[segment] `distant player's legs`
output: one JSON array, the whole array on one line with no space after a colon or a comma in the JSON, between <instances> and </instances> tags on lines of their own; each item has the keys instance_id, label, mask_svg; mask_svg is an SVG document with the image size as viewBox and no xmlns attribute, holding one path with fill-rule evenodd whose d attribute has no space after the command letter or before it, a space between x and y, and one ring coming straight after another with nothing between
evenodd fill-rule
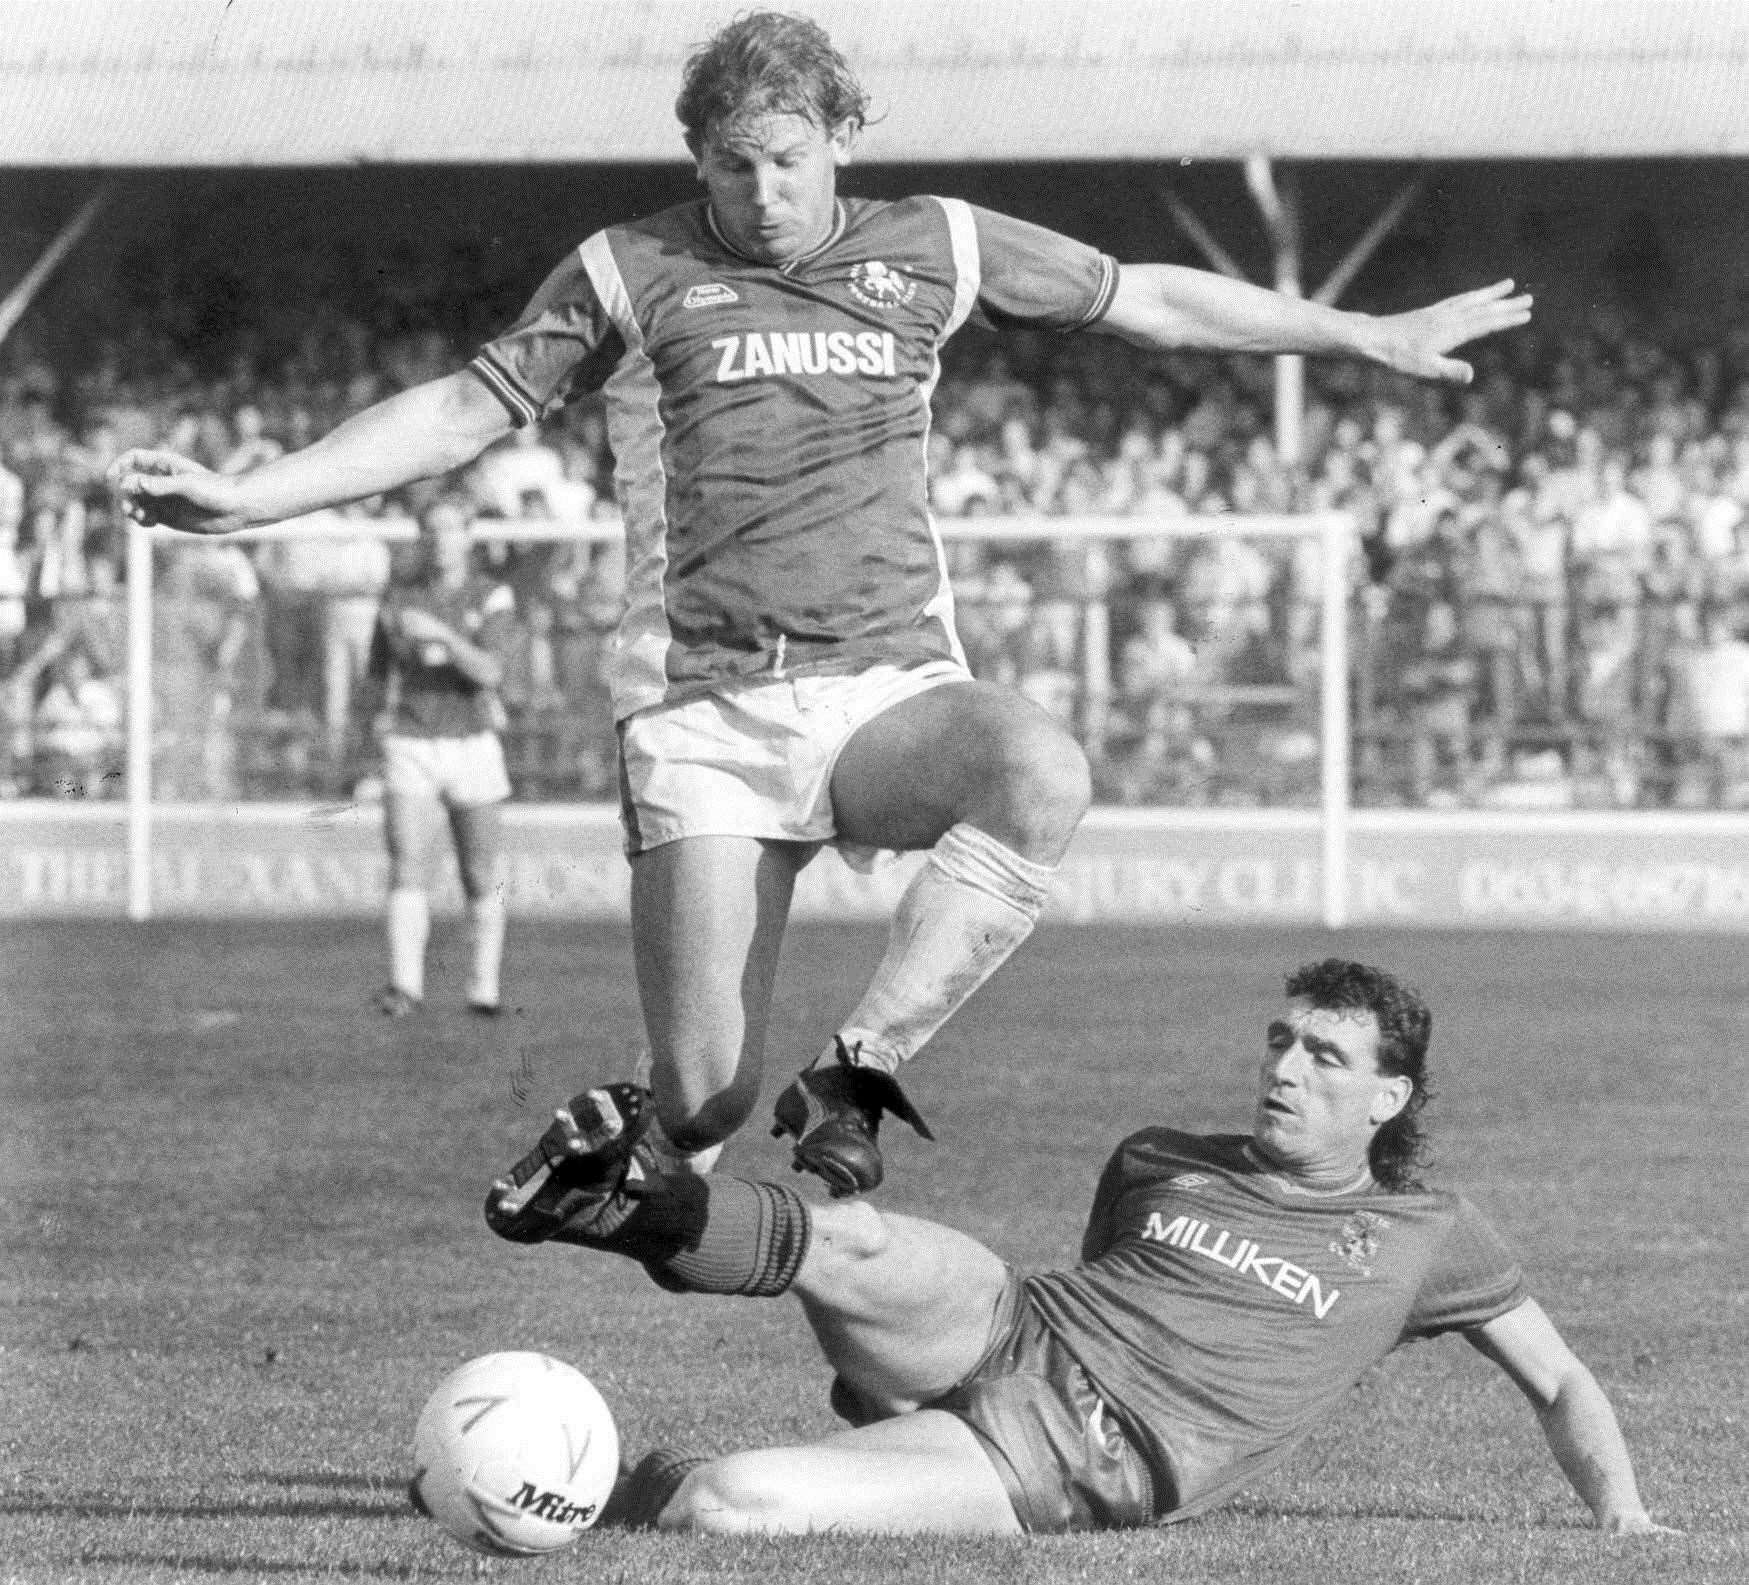
<instances>
[{"instance_id":1,"label":"distant player's legs","mask_svg":"<svg viewBox=\"0 0 1749 1585\"><path fill-rule=\"evenodd\" d=\"M747 1119L759 1096L770 999L796 876L815 850L812 846L735 837L693 837L666 843L632 857L631 914L636 974L650 1048L652 1081L660 1128L671 1148L665 1166L681 1165L690 1156L693 1170L707 1170L721 1144Z\"/></svg>"},{"instance_id":2,"label":"distant player's legs","mask_svg":"<svg viewBox=\"0 0 1749 1585\"><path fill-rule=\"evenodd\" d=\"M861 1001L839 1029L831 1053L855 1066L890 1074L911 1057L1026 939L1048 900L1051 878L1090 801L1090 776L1084 754L1069 733L1042 709L1009 690L970 680L936 687L888 709L854 733L838 760L830 783L838 833L843 840L865 846L930 851L896 909L885 955ZM837 1192L873 1187L880 1180L865 1085L861 1107L828 1066L819 1078L803 1077L780 1104L779 1123L798 1136L797 1161L824 1176Z\"/></svg>"},{"instance_id":3,"label":"distant player's legs","mask_svg":"<svg viewBox=\"0 0 1749 1585\"><path fill-rule=\"evenodd\" d=\"M503 832L503 804L450 805L449 820L468 917L470 964L466 997L469 1007L480 1012L496 1012L500 1005L502 964L507 915L506 900L507 870Z\"/></svg>"},{"instance_id":4,"label":"distant player's legs","mask_svg":"<svg viewBox=\"0 0 1749 1585\"><path fill-rule=\"evenodd\" d=\"M406 1010L402 1001L418 1004L424 997L424 964L429 931L428 884L443 828L443 808L435 793L392 785L384 794L384 833L389 862L389 886L386 908L386 926L390 965L389 986L380 1005L389 1013Z\"/></svg>"}]
</instances>

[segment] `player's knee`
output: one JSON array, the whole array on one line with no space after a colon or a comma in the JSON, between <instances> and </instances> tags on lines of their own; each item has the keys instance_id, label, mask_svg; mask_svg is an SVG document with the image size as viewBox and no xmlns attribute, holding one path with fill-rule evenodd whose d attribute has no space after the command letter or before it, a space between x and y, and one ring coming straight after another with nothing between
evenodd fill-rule
<instances>
[{"instance_id":1,"label":"player's knee","mask_svg":"<svg viewBox=\"0 0 1749 1585\"><path fill-rule=\"evenodd\" d=\"M757 1453L719 1458L690 1472L663 1510L658 1521L660 1529L710 1534L739 1534L781 1528L786 1497L785 1486L764 1467L769 1461Z\"/></svg>"},{"instance_id":2,"label":"player's knee","mask_svg":"<svg viewBox=\"0 0 1749 1585\"><path fill-rule=\"evenodd\" d=\"M810 1203L809 1210L809 1246L797 1284L805 1297L855 1309L859 1289L873 1282L878 1288L881 1258L892 1248L892 1231L878 1210L862 1199Z\"/></svg>"},{"instance_id":3,"label":"player's knee","mask_svg":"<svg viewBox=\"0 0 1749 1585\"><path fill-rule=\"evenodd\" d=\"M655 1103L658 1122L669 1141L681 1151L698 1152L726 1141L748 1120L758 1099L757 1086L745 1086L737 1080L720 1089L705 1083L689 1083L684 1079L673 1085L656 1085Z\"/></svg>"},{"instance_id":4,"label":"player's knee","mask_svg":"<svg viewBox=\"0 0 1749 1585\"><path fill-rule=\"evenodd\" d=\"M501 866L493 856L471 856L458 863L459 877L465 898L471 903L477 903L502 890Z\"/></svg>"},{"instance_id":5,"label":"player's knee","mask_svg":"<svg viewBox=\"0 0 1749 1585\"><path fill-rule=\"evenodd\" d=\"M390 891L408 891L429 893L435 890L433 871L435 867L420 853L403 852L398 854L391 852L388 870L388 882Z\"/></svg>"},{"instance_id":6,"label":"player's knee","mask_svg":"<svg viewBox=\"0 0 1749 1585\"><path fill-rule=\"evenodd\" d=\"M1012 740L1001 767L1002 820L1008 829L1008 843L1026 856L1054 860L1073 834L1092 802L1092 771L1084 751L1070 735L1048 719L1036 722Z\"/></svg>"}]
</instances>

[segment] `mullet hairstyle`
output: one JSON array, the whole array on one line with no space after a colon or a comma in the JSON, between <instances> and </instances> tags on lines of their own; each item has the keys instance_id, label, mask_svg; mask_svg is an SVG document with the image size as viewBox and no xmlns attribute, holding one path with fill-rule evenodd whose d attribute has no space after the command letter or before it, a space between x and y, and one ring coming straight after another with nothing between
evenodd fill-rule
<instances>
[{"instance_id":1,"label":"mullet hairstyle","mask_svg":"<svg viewBox=\"0 0 1749 1585\"><path fill-rule=\"evenodd\" d=\"M846 61L819 24L806 17L771 11L755 11L736 18L688 57L675 109L689 149L697 158L712 124L729 124L757 115L796 114L827 130L848 122L858 131L867 122L868 98Z\"/></svg>"},{"instance_id":2,"label":"mullet hairstyle","mask_svg":"<svg viewBox=\"0 0 1749 1585\"><path fill-rule=\"evenodd\" d=\"M1320 1010L1372 1012L1380 1032L1378 1066L1385 1075L1408 1077L1413 1088L1404 1108L1379 1128L1369 1145L1369 1165L1377 1183L1390 1192L1409 1192L1423 1187L1417 1171L1428 1163L1428 1145L1421 1114L1432 1094L1426 1070L1433 1017L1420 993L1380 968L1333 957L1298 969L1286 978L1286 996L1305 999Z\"/></svg>"}]
</instances>

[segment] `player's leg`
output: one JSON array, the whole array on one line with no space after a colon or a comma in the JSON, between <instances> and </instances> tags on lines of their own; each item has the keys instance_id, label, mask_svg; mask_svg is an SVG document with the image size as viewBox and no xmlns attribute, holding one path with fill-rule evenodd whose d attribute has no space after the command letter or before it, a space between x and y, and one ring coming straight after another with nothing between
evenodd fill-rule
<instances>
[{"instance_id":1,"label":"player's leg","mask_svg":"<svg viewBox=\"0 0 1749 1585\"><path fill-rule=\"evenodd\" d=\"M911 1411L965 1380L983 1361L999 1327L1010 1288L1007 1266L977 1241L940 1224L878 1212L866 1202L805 1204L787 1186L747 1184L722 1177L687 1180L684 1200L699 1208L669 1259L649 1266L657 1280L674 1289L798 1294L836 1376L834 1402L842 1391L872 1422L810 1445L757 1450L706 1460L661 1450L640 1463L616 1494L614 1518L621 1523L726 1533L753 1531L796 1533L830 1528L862 1532L1017 1533L1020 1528L1004 1483L975 1435L955 1416L931 1410ZM719 1211L742 1203L753 1190L775 1191L805 1218L806 1247L799 1269L787 1283L751 1287L752 1263L733 1254L753 1247ZM745 1263L750 1282L730 1290L731 1273ZM639 1240L630 1220L616 1237Z\"/></svg>"},{"instance_id":2,"label":"player's leg","mask_svg":"<svg viewBox=\"0 0 1749 1585\"><path fill-rule=\"evenodd\" d=\"M816 849L809 845L706 835L670 841L637 854L631 859L631 917L635 968L652 1062L652 1083L660 1128L671 1148L666 1167L692 1156L695 1170L707 1170L718 1148L746 1119L758 1099L771 996L796 876Z\"/></svg>"},{"instance_id":3,"label":"player's leg","mask_svg":"<svg viewBox=\"0 0 1749 1585\"><path fill-rule=\"evenodd\" d=\"M449 812L450 827L466 907L469 937L469 975L465 997L470 1010L484 1014L496 1013L500 1006L503 954L507 923L507 869L502 802L451 805Z\"/></svg>"},{"instance_id":4,"label":"player's leg","mask_svg":"<svg viewBox=\"0 0 1749 1585\"><path fill-rule=\"evenodd\" d=\"M809 1205L808 1249L792 1286L827 1361L862 1413L882 1417L904 1413L932 1400L964 1379L983 1357L1009 1284L1009 1266L976 1239L935 1221L881 1211L860 1200Z\"/></svg>"},{"instance_id":5,"label":"player's leg","mask_svg":"<svg viewBox=\"0 0 1749 1585\"><path fill-rule=\"evenodd\" d=\"M957 824L970 823L1030 863L1051 867L1060 860L1090 801L1089 769L1078 743L1057 720L1018 692L989 683L966 680L946 683L898 702L859 728L839 753L832 776L832 799L841 839L862 845L908 849L929 848Z\"/></svg>"},{"instance_id":6,"label":"player's leg","mask_svg":"<svg viewBox=\"0 0 1749 1585\"><path fill-rule=\"evenodd\" d=\"M842 1379L860 1418L878 1418L913 1409L961 1382L984 1357L1011 1289L1007 1265L978 1241L936 1222L879 1212L866 1201L808 1203L789 1184L661 1172L643 1137L649 1123L649 1094L629 1084L613 1084L583 1094L560 1112L535 1149L493 1186L486 1204L486 1220L500 1236L521 1244L557 1241L635 1259L670 1290L770 1298L794 1291L834 1372Z\"/></svg>"},{"instance_id":7,"label":"player's leg","mask_svg":"<svg viewBox=\"0 0 1749 1585\"><path fill-rule=\"evenodd\" d=\"M389 982L377 1004L386 1013L397 1016L418 1006L424 995L424 965L429 932L429 881L442 833L444 816L440 796L420 760L421 746L399 737L385 741L384 839L389 863L386 928L390 967Z\"/></svg>"},{"instance_id":8,"label":"player's leg","mask_svg":"<svg viewBox=\"0 0 1749 1585\"><path fill-rule=\"evenodd\" d=\"M1022 1531L1003 1482L974 1432L956 1416L938 1411L925 1411L847 1431L812 1445L748 1451L692 1466L654 1519L659 1528L707 1533L927 1533L977 1535L1016 1535Z\"/></svg>"},{"instance_id":9,"label":"player's leg","mask_svg":"<svg viewBox=\"0 0 1749 1585\"><path fill-rule=\"evenodd\" d=\"M966 681L944 684L895 704L861 727L847 742L832 772L831 793L839 840L872 848L929 849L929 856L898 903L884 956L861 1001L841 1026L824 1065L805 1075L780 1099L779 1125L797 1136L797 1159L841 1193L872 1188L881 1176L872 1136L884 1101L881 1092L834 1069L846 1066L890 1075L916 1052L1026 939L1048 900L1052 876L1091 798L1086 756L1064 728L1030 700L995 685Z\"/></svg>"}]
</instances>

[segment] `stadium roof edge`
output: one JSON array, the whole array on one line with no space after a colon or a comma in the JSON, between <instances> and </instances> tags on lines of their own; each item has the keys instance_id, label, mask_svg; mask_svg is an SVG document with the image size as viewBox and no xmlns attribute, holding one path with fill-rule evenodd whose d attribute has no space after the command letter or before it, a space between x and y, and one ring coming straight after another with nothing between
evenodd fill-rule
<instances>
[{"instance_id":1,"label":"stadium roof edge","mask_svg":"<svg viewBox=\"0 0 1749 1585\"><path fill-rule=\"evenodd\" d=\"M1091 0L1077 8L1053 0L822 0L799 5L825 24L861 73L880 116L863 137L864 161L1219 160L1250 155L1334 159L1572 158L1749 155L1749 9L1735 0ZM0 164L16 167L316 166L367 163L668 163L685 158L671 108L686 51L744 6L733 0L116 0L8 0L0 43Z\"/></svg>"}]
</instances>

